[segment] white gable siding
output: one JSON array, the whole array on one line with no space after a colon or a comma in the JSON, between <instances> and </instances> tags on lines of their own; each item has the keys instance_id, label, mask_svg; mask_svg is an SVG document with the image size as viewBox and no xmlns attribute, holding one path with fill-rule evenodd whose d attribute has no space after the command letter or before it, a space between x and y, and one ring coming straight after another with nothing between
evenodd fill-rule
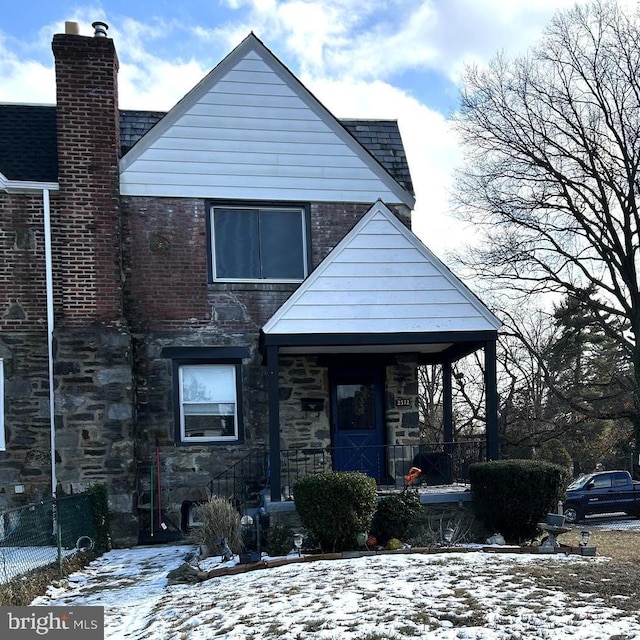
<instances>
[{"instance_id":1,"label":"white gable siding","mask_svg":"<svg viewBox=\"0 0 640 640\"><path fill-rule=\"evenodd\" d=\"M254 47L247 50L228 68L216 69L180 103L123 160L121 167L121 191L123 195L288 200L360 202L374 201L379 198L391 203L402 202L412 207L412 199L308 93L288 78L282 67Z\"/></svg>"},{"instance_id":2,"label":"white gable siding","mask_svg":"<svg viewBox=\"0 0 640 640\"><path fill-rule=\"evenodd\" d=\"M386 333L496 330L500 323L419 240L416 236L404 227L382 203L376 203L372 209L302 285L264 327L265 334L362 333Z\"/></svg>"}]
</instances>

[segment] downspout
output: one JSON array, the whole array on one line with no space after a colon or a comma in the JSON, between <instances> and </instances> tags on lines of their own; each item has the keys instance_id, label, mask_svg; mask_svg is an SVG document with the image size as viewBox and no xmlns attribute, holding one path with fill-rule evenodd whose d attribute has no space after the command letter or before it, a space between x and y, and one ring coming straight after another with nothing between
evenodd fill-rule
<instances>
[{"instance_id":1,"label":"downspout","mask_svg":"<svg viewBox=\"0 0 640 640\"><path fill-rule=\"evenodd\" d=\"M46 297L47 320L48 365L49 373L49 393L51 468L51 493L54 501L57 495L56 454L55 409L54 367L53 348L54 318L53 289L52 251L49 189L43 189L44 223L45 255Z\"/></svg>"}]
</instances>

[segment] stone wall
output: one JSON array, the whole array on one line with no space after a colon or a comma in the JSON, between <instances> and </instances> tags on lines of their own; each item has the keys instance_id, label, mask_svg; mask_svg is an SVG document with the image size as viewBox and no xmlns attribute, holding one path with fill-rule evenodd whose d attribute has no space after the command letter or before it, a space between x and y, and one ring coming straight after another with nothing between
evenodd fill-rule
<instances>
[{"instance_id":1,"label":"stone wall","mask_svg":"<svg viewBox=\"0 0 640 640\"><path fill-rule=\"evenodd\" d=\"M38 501L52 494L49 401L47 340L45 331L33 332L3 332L0 336L0 358L4 360L5 392L5 423L6 451L0 452L0 510Z\"/></svg>"},{"instance_id":2,"label":"stone wall","mask_svg":"<svg viewBox=\"0 0 640 640\"><path fill-rule=\"evenodd\" d=\"M151 472L157 473L157 457L160 461L160 482L163 504L174 523L180 523L180 506L184 500L205 500L210 494L212 480L250 454L266 445L267 429L267 403L265 374L261 356L257 348L258 333L231 335L218 335L214 331L194 329L190 332L161 332L135 336L134 345L134 363L136 394L136 446L137 468L136 500L143 509L148 507L151 487ZM225 443L177 445L175 437L174 402L174 386L172 360L161 355L164 347L218 347L222 346L240 346L248 348L251 357L242 363L243 393L243 441L238 443ZM220 491L229 495L235 490L244 490L243 478L237 477L237 487L221 483ZM262 466L255 471L264 473L263 460L257 451L251 462L253 466Z\"/></svg>"},{"instance_id":3,"label":"stone wall","mask_svg":"<svg viewBox=\"0 0 640 640\"><path fill-rule=\"evenodd\" d=\"M137 531L132 500L135 474L135 461L133 432L134 412L130 338L126 331L111 329L71 330L58 329L54 335L55 431L57 492L62 493L78 493L97 483L107 483L116 541L135 542ZM0 508L8 508L41 500L52 494L51 443L48 362L46 331L28 333L3 332L0 338L0 355L5 361L5 418L7 450L0 453ZM16 486L23 490L16 494Z\"/></svg>"},{"instance_id":4,"label":"stone wall","mask_svg":"<svg viewBox=\"0 0 640 640\"><path fill-rule=\"evenodd\" d=\"M135 486L134 395L131 365L132 357L130 336L126 330L97 328L80 330L58 329L55 334L54 372L56 383L55 391L56 421L56 474L61 491L74 493L84 490L94 483L106 483L108 488L109 507L113 517L113 530L117 542L133 542L138 534L133 499Z\"/></svg>"}]
</instances>

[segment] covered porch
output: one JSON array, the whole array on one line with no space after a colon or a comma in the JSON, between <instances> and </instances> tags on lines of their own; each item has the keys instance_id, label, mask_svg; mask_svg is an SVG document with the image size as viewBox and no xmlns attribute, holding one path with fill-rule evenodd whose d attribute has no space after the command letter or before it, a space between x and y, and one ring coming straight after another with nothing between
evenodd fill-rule
<instances>
[{"instance_id":1,"label":"covered porch","mask_svg":"<svg viewBox=\"0 0 640 640\"><path fill-rule=\"evenodd\" d=\"M379 486L400 484L419 454L434 454L422 458L424 466L437 459L447 480L452 482L472 460L498 458L496 367L496 340L500 322L383 203L377 202L262 328L260 341L267 377L269 436L267 471L271 502L279 502L292 485L292 469L323 470L361 471L375 478ZM482 448L475 445L473 459L460 455L465 443L455 443L452 401L452 364L479 349L484 353L486 429ZM443 376L443 438L440 444L430 447L420 441L419 432L417 366L424 364L441 364Z\"/></svg>"}]
</instances>

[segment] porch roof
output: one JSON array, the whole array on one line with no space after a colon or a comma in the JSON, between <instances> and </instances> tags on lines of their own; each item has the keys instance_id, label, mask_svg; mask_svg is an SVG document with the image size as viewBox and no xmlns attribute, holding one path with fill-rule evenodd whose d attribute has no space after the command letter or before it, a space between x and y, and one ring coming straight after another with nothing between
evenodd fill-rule
<instances>
[{"instance_id":1,"label":"porch roof","mask_svg":"<svg viewBox=\"0 0 640 640\"><path fill-rule=\"evenodd\" d=\"M262 336L263 346L277 345L281 353L420 353L425 361L453 360L476 350L487 340L495 340L501 321L379 200L269 320L263 327Z\"/></svg>"}]
</instances>

